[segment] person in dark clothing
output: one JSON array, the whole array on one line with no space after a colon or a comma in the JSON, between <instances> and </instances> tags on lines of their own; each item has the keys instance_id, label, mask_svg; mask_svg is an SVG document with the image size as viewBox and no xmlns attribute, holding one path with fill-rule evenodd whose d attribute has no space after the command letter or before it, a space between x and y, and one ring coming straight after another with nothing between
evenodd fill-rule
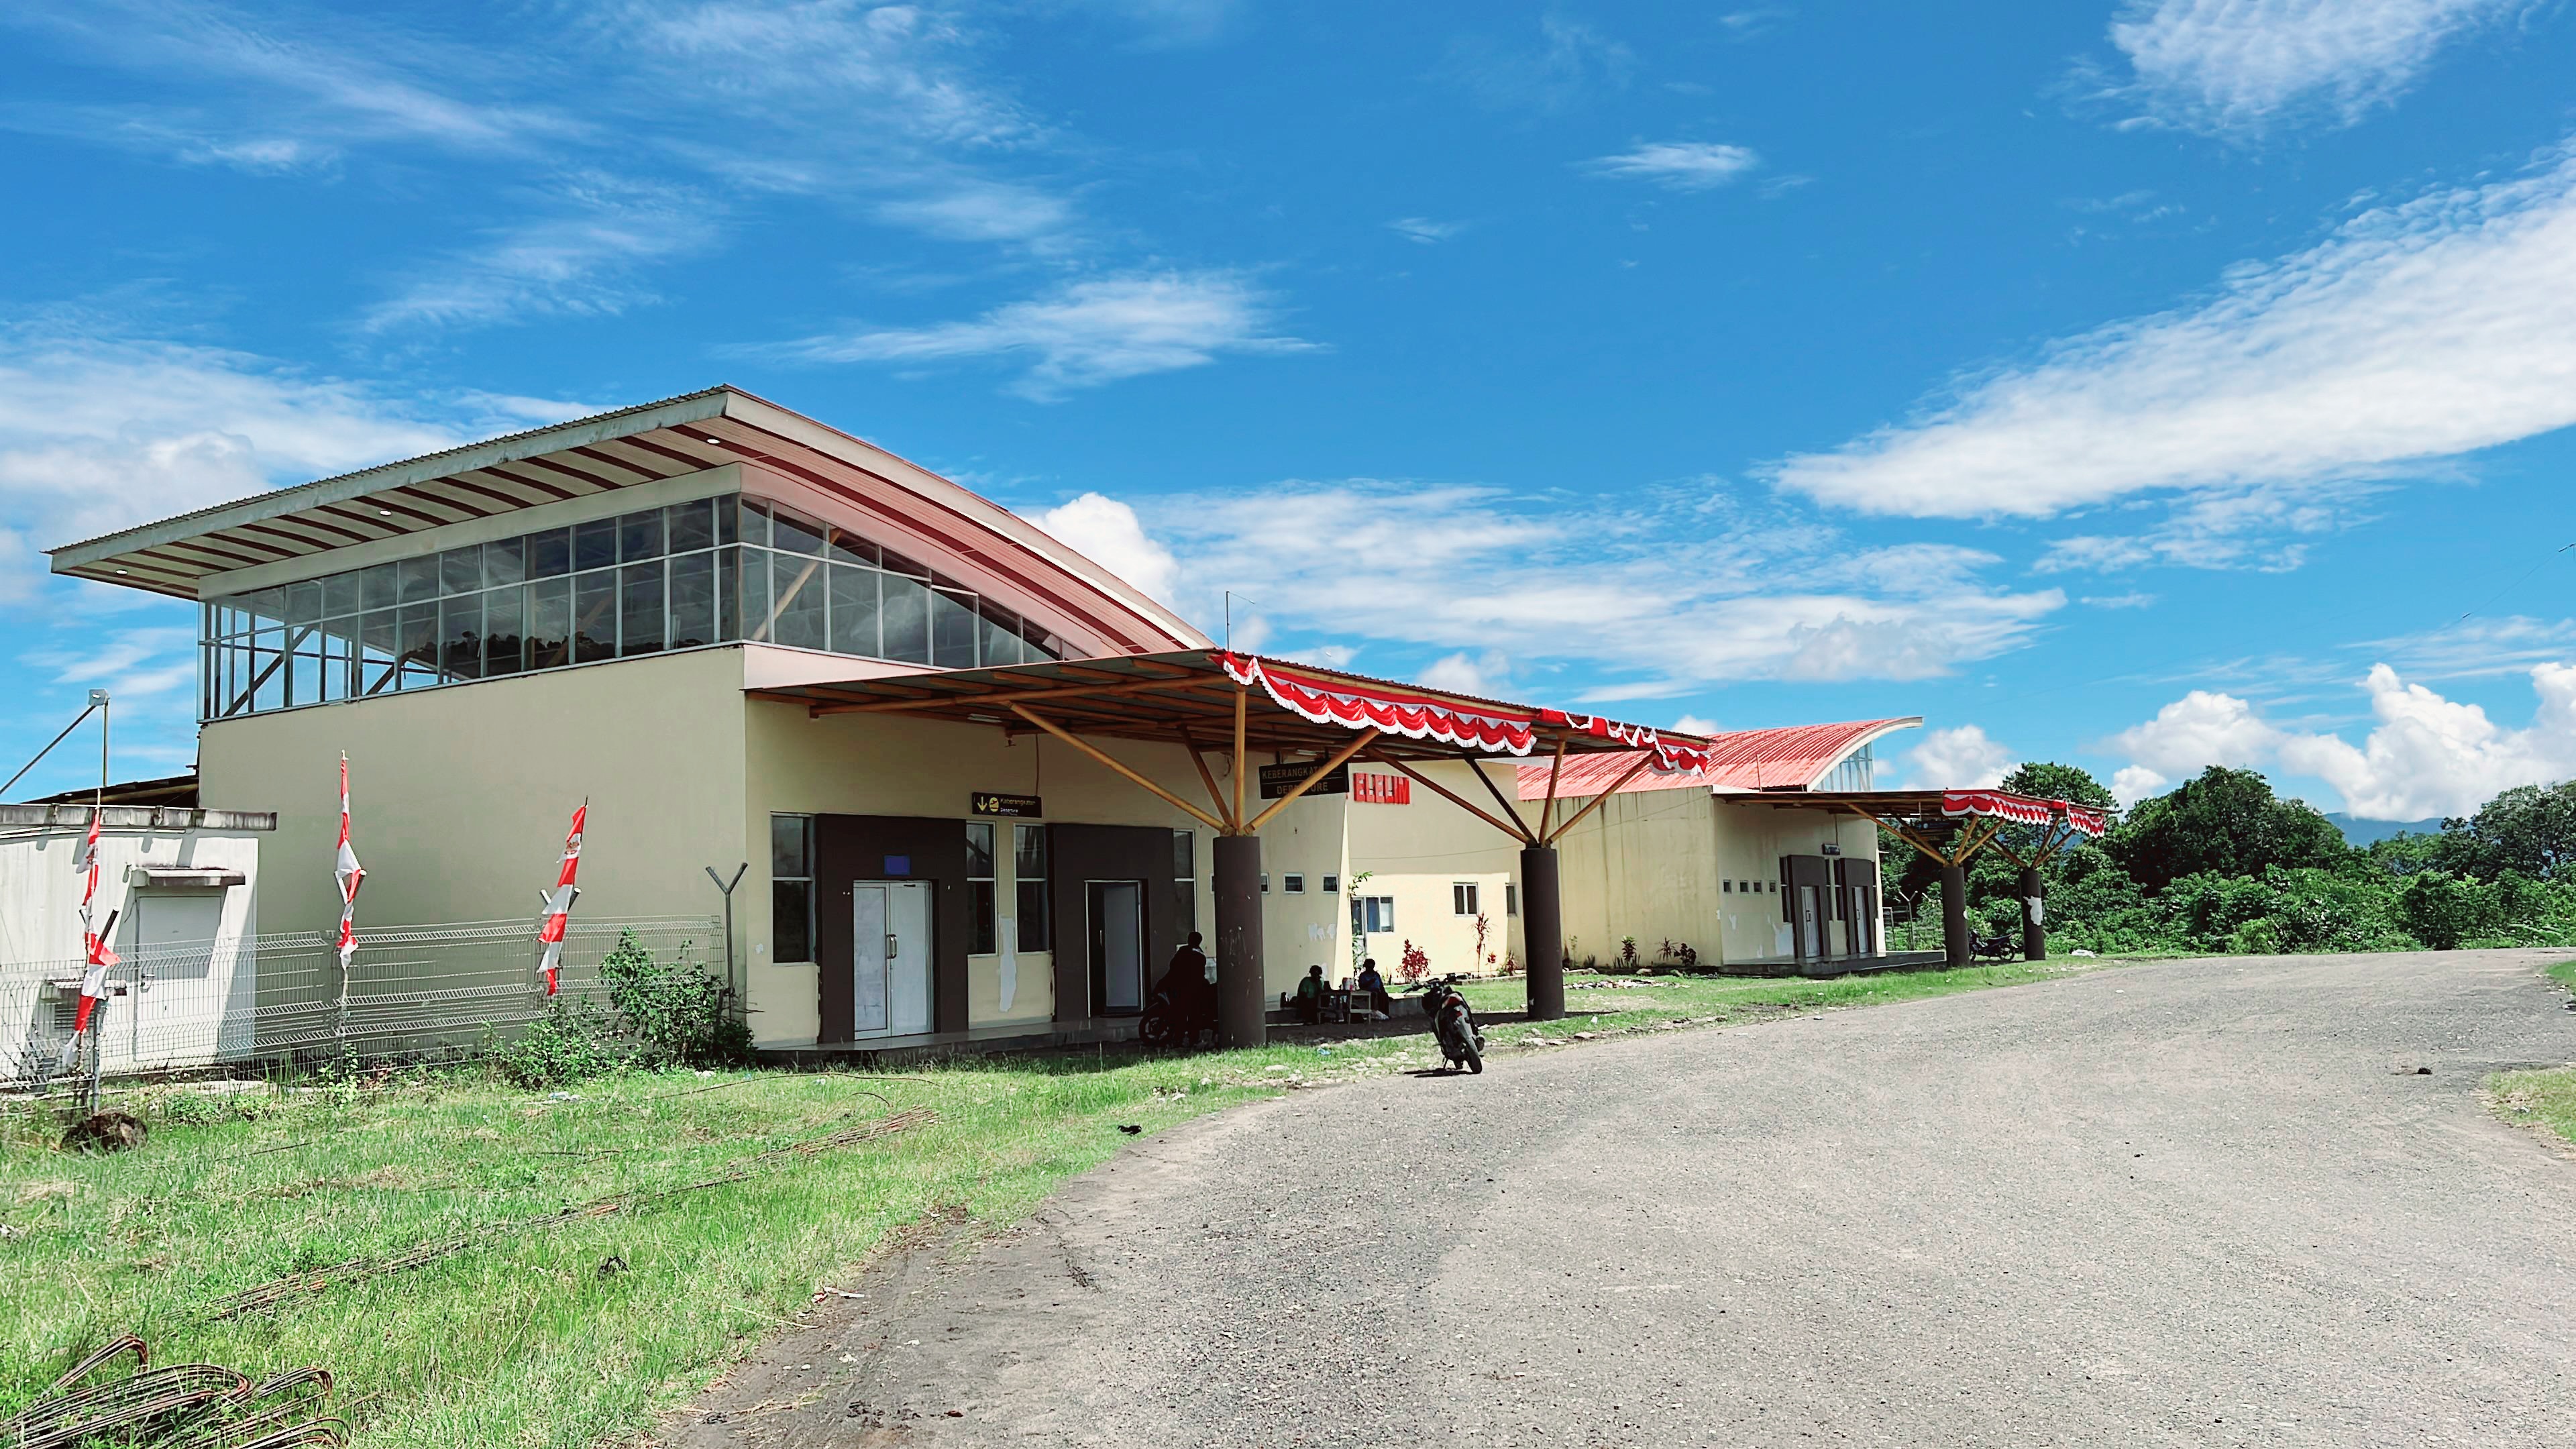
<instances>
[{"instance_id":1,"label":"person in dark clothing","mask_svg":"<svg viewBox=\"0 0 2576 1449\"><path fill-rule=\"evenodd\" d=\"M1358 989L1366 992L1371 1009L1382 1016L1391 1012L1391 999L1374 958L1365 958L1354 983Z\"/></svg>"},{"instance_id":2,"label":"person in dark clothing","mask_svg":"<svg viewBox=\"0 0 2576 1449\"><path fill-rule=\"evenodd\" d=\"M1202 947L1203 935L1193 930L1183 945L1177 948L1167 967L1162 986L1181 1007L1184 1020L1192 1026L1213 1026L1216 1021L1216 966Z\"/></svg>"},{"instance_id":3,"label":"person in dark clothing","mask_svg":"<svg viewBox=\"0 0 2576 1449\"><path fill-rule=\"evenodd\" d=\"M1322 1019L1326 986L1321 965L1310 966L1309 974L1300 981L1297 992L1297 1009L1301 1020L1306 1024L1319 1024Z\"/></svg>"}]
</instances>

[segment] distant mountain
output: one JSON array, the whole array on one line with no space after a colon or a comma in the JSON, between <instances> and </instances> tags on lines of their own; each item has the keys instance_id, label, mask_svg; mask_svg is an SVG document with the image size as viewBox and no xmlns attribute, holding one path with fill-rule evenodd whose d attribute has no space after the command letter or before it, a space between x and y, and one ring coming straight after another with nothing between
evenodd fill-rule
<instances>
[{"instance_id":1,"label":"distant mountain","mask_svg":"<svg viewBox=\"0 0 2576 1449\"><path fill-rule=\"evenodd\" d=\"M2398 822L2356 819L2345 814L2328 812L2325 817L2342 832L2349 845L2357 848L2366 847L2377 841L2409 833L2438 834L2442 826L2441 818L2437 818L2408 822Z\"/></svg>"}]
</instances>

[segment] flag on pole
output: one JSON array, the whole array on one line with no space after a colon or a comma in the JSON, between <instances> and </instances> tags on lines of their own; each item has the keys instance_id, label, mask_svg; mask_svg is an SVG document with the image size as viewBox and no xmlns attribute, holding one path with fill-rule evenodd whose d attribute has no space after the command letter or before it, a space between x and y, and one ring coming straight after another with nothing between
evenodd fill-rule
<instances>
[{"instance_id":1,"label":"flag on pole","mask_svg":"<svg viewBox=\"0 0 2576 1449\"><path fill-rule=\"evenodd\" d=\"M559 868L557 887L544 896L545 910L538 936L541 946L540 967L544 974L547 996L557 995L559 964L568 923L568 913L578 893L576 882L586 817L586 802L574 812Z\"/></svg>"},{"instance_id":2,"label":"flag on pole","mask_svg":"<svg viewBox=\"0 0 2576 1449\"><path fill-rule=\"evenodd\" d=\"M340 822L334 874L344 901L344 909L337 942L338 959L345 978L354 954L354 902L366 873L355 855L352 843L347 756L344 751L340 763Z\"/></svg>"},{"instance_id":3,"label":"flag on pole","mask_svg":"<svg viewBox=\"0 0 2576 1449\"><path fill-rule=\"evenodd\" d=\"M79 911L82 926L85 966L76 1011L73 1039L65 1045L63 1055L66 1066L76 1053L80 1036L88 1031L98 1000L104 996L107 971L120 960L94 928L93 913L101 871L98 857L103 809L94 805L84 846L75 863L75 872L84 878L84 891Z\"/></svg>"}]
</instances>

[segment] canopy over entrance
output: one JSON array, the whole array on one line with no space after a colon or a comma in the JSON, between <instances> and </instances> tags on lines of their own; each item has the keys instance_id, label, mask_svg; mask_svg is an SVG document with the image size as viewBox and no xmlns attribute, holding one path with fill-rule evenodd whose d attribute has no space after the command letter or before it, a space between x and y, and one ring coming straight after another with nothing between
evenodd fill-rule
<instances>
[{"instance_id":1,"label":"canopy over entrance","mask_svg":"<svg viewBox=\"0 0 2576 1449\"><path fill-rule=\"evenodd\" d=\"M1869 818L1942 868L1945 951L1953 965L1964 965L1975 955L1966 924L1965 877L1967 863L1982 849L1992 848L2020 868L2023 900L2023 955L2032 960L2045 958L2040 868L2077 840L2101 837L2109 828L2108 812L2067 801L2027 796L1994 789L1825 792L1749 797L1783 806L1820 806L1844 810ZM2007 827L2034 828L2038 833L2016 845L2003 838Z\"/></svg>"},{"instance_id":2,"label":"canopy over entrance","mask_svg":"<svg viewBox=\"0 0 2576 1449\"><path fill-rule=\"evenodd\" d=\"M1552 842L1610 793L1558 824L1552 797L1533 828L1483 769L1472 769L1492 810L1419 772L1422 762L1549 756L1552 774L1569 758L1614 752L1628 757L1620 783L1649 770L1699 770L1709 763L1705 741L1599 717L1469 696L1223 650L1183 651L755 688L752 695L802 704L817 718L848 714L902 714L1053 736L1218 832L1215 885L1222 1034L1232 1043L1263 1038L1258 831L1282 810L1354 758L1385 764L1522 842L1523 916L1532 958L1527 976L1533 1018L1550 1019L1563 1013L1562 950ZM1157 781L1089 742L1104 738L1179 744L1187 750L1206 801L1192 801L1184 781ZM1245 798L1255 751L1312 762L1311 770L1274 802ZM1225 786L1206 762L1210 749L1232 762Z\"/></svg>"}]
</instances>

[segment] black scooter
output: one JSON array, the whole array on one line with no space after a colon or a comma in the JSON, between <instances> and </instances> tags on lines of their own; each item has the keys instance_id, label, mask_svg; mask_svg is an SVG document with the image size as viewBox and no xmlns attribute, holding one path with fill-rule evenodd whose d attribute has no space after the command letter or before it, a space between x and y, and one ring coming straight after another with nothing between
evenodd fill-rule
<instances>
[{"instance_id":1,"label":"black scooter","mask_svg":"<svg viewBox=\"0 0 2576 1449\"><path fill-rule=\"evenodd\" d=\"M1166 988L1158 989L1139 1019L1139 1037L1146 1045L1159 1048L1206 1049L1216 1046L1218 1033L1214 1016L1214 993L1211 989L1181 994Z\"/></svg>"},{"instance_id":2,"label":"black scooter","mask_svg":"<svg viewBox=\"0 0 2576 1449\"><path fill-rule=\"evenodd\" d=\"M1464 997L1454 986L1444 982L1434 987L1426 999L1425 1006L1433 1020L1435 1037L1447 1062L1453 1070L1462 1065L1472 1073L1482 1074L1485 1042Z\"/></svg>"}]
</instances>

